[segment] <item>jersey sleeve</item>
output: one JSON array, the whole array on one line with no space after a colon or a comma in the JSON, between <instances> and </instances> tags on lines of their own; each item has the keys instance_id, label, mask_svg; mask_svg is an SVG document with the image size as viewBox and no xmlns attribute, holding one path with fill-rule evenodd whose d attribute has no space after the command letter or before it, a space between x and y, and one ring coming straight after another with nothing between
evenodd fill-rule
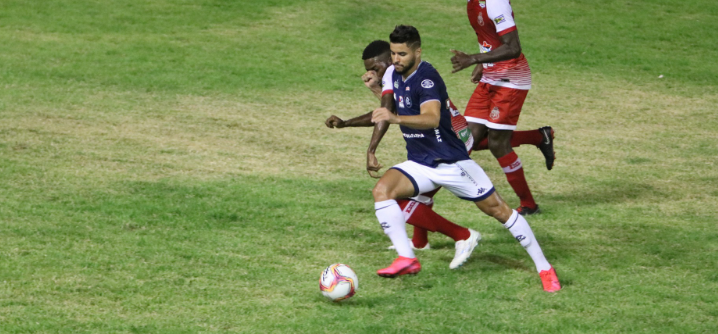
<instances>
[{"instance_id":1,"label":"jersey sleeve","mask_svg":"<svg viewBox=\"0 0 718 334\"><path fill-rule=\"evenodd\" d=\"M496 28L496 32L501 36L517 29L516 28L511 5L509 0L487 0L486 3L487 15L493 22Z\"/></svg>"},{"instance_id":2,"label":"jersey sleeve","mask_svg":"<svg viewBox=\"0 0 718 334\"><path fill-rule=\"evenodd\" d=\"M381 95L383 96L386 94L392 94L393 92L392 81L394 71L394 67L395 66L391 65L386 70L382 78L382 91Z\"/></svg>"}]
</instances>

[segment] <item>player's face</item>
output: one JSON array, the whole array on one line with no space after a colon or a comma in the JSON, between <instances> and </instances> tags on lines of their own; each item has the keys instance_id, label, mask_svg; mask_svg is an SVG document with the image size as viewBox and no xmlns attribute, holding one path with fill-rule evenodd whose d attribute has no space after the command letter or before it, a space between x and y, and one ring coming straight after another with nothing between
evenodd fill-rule
<instances>
[{"instance_id":1,"label":"player's face","mask_svg":"<svg viewBox=\"0 0 718 334\"><path fill-rule=\"evenodd\" d=\"M375 71L380 79L382 78L387 68L391 65L391 61L389 55L383 57L379 56L372 58L364 60L364 63L366 71Z\"/></svg>"},{"instance_id":2,"label":"player's face","mask_svg":"<svg viewBox=\"0 0 718 334\"><path fill-rule=\"evenodd\" d=\"M402 74L414 71L417 60L420 56L421 52L421 48L418 48L415 50L410 47L405 43L397 44L399 43L391 43L391 54L392 62L394 66L397 73Z\"/></svg>"}]
</instances>

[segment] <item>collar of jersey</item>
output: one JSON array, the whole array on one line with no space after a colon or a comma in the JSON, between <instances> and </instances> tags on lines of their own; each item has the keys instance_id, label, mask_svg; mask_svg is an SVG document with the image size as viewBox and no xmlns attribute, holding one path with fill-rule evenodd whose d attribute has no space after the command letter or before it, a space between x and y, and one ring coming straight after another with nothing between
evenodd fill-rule
<instances>
[{"instance_id":1,"label":"collar of jersey","mask_svg":"<svg viewBox=\"0 0 718 334\"><path fill-rule=\"evenodd\" d=\"M422 61L417 67L417 69L408 77L404 80L402 81L405 83L416 74L421 66L425 61Z\"/></svg>"}]
</instances>

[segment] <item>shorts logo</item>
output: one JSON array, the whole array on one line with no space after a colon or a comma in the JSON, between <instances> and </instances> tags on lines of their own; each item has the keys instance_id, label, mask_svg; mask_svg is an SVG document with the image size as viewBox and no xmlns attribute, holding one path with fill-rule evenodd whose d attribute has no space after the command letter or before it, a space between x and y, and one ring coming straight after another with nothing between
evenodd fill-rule
<instances>
[{"instance_id":1,"label":"shorts logo","mask_svg":"<svg viewBox=\"0 0 718 334\"><path fill-rule=\"evenodd\" d=\"M495 24L497 25L506 21L503 14L493 19Z\"/></svg>"},{"instance_id":2,"label":"shorts logo","mask_svg":"<svg viewBox=\"0 0 718 334\"><path fill-rule=\"evenodd\" d=\"M421 86L424 88L430 88L434 87L434 83L433 81L429 79L426 79L421 82Z\"/></svg>"},{"instance_id":3,"label":"shorts logo","mask_svg":"<svg viewBox=\"0 0 718 334\"><path fill-rule=\"evenodd\" d=\"M484 188L479 188L478 191L478 195L480 195L486 191L486 189Z\"/></svg>"},{"instance_id":4,"label":"shorts logo","mask_svg":"<svg viewBox=\"0 0 718 334\"><path fill-rule=\"evenodd\" d=\"M493 120L497 120L500 116L500 112L498 107L494 107L494 108L491 112L489 117Z\"/></svg>"},{"instance_id":5,"label":"shorts logo","mask_svg":"<svg viewBox=\"0 0 718 334\"><path fill-rule=\"evenodd\" d=\"M409 96L406 96L405 99L405 103L406 107L410 108L412 105L411 100Z\"/></svg>"}]
</instances>

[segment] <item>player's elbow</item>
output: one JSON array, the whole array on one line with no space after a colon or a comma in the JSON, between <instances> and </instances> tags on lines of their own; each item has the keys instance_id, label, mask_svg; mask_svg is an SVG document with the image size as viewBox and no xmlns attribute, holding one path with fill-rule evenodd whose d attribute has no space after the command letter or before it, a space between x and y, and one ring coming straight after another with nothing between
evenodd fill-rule
<instances>
[{"instance_id":1,"label":"player's elbow","mask_svg":"<svg viewBox=\"0 0 718 334\"><path fill-rule=\"evenodd\" d=\"M515 46L511 48L510 55L513 58L511 59L517 58L522 54L522 50L520 46Z\"/></svg>"}]
</instances>

